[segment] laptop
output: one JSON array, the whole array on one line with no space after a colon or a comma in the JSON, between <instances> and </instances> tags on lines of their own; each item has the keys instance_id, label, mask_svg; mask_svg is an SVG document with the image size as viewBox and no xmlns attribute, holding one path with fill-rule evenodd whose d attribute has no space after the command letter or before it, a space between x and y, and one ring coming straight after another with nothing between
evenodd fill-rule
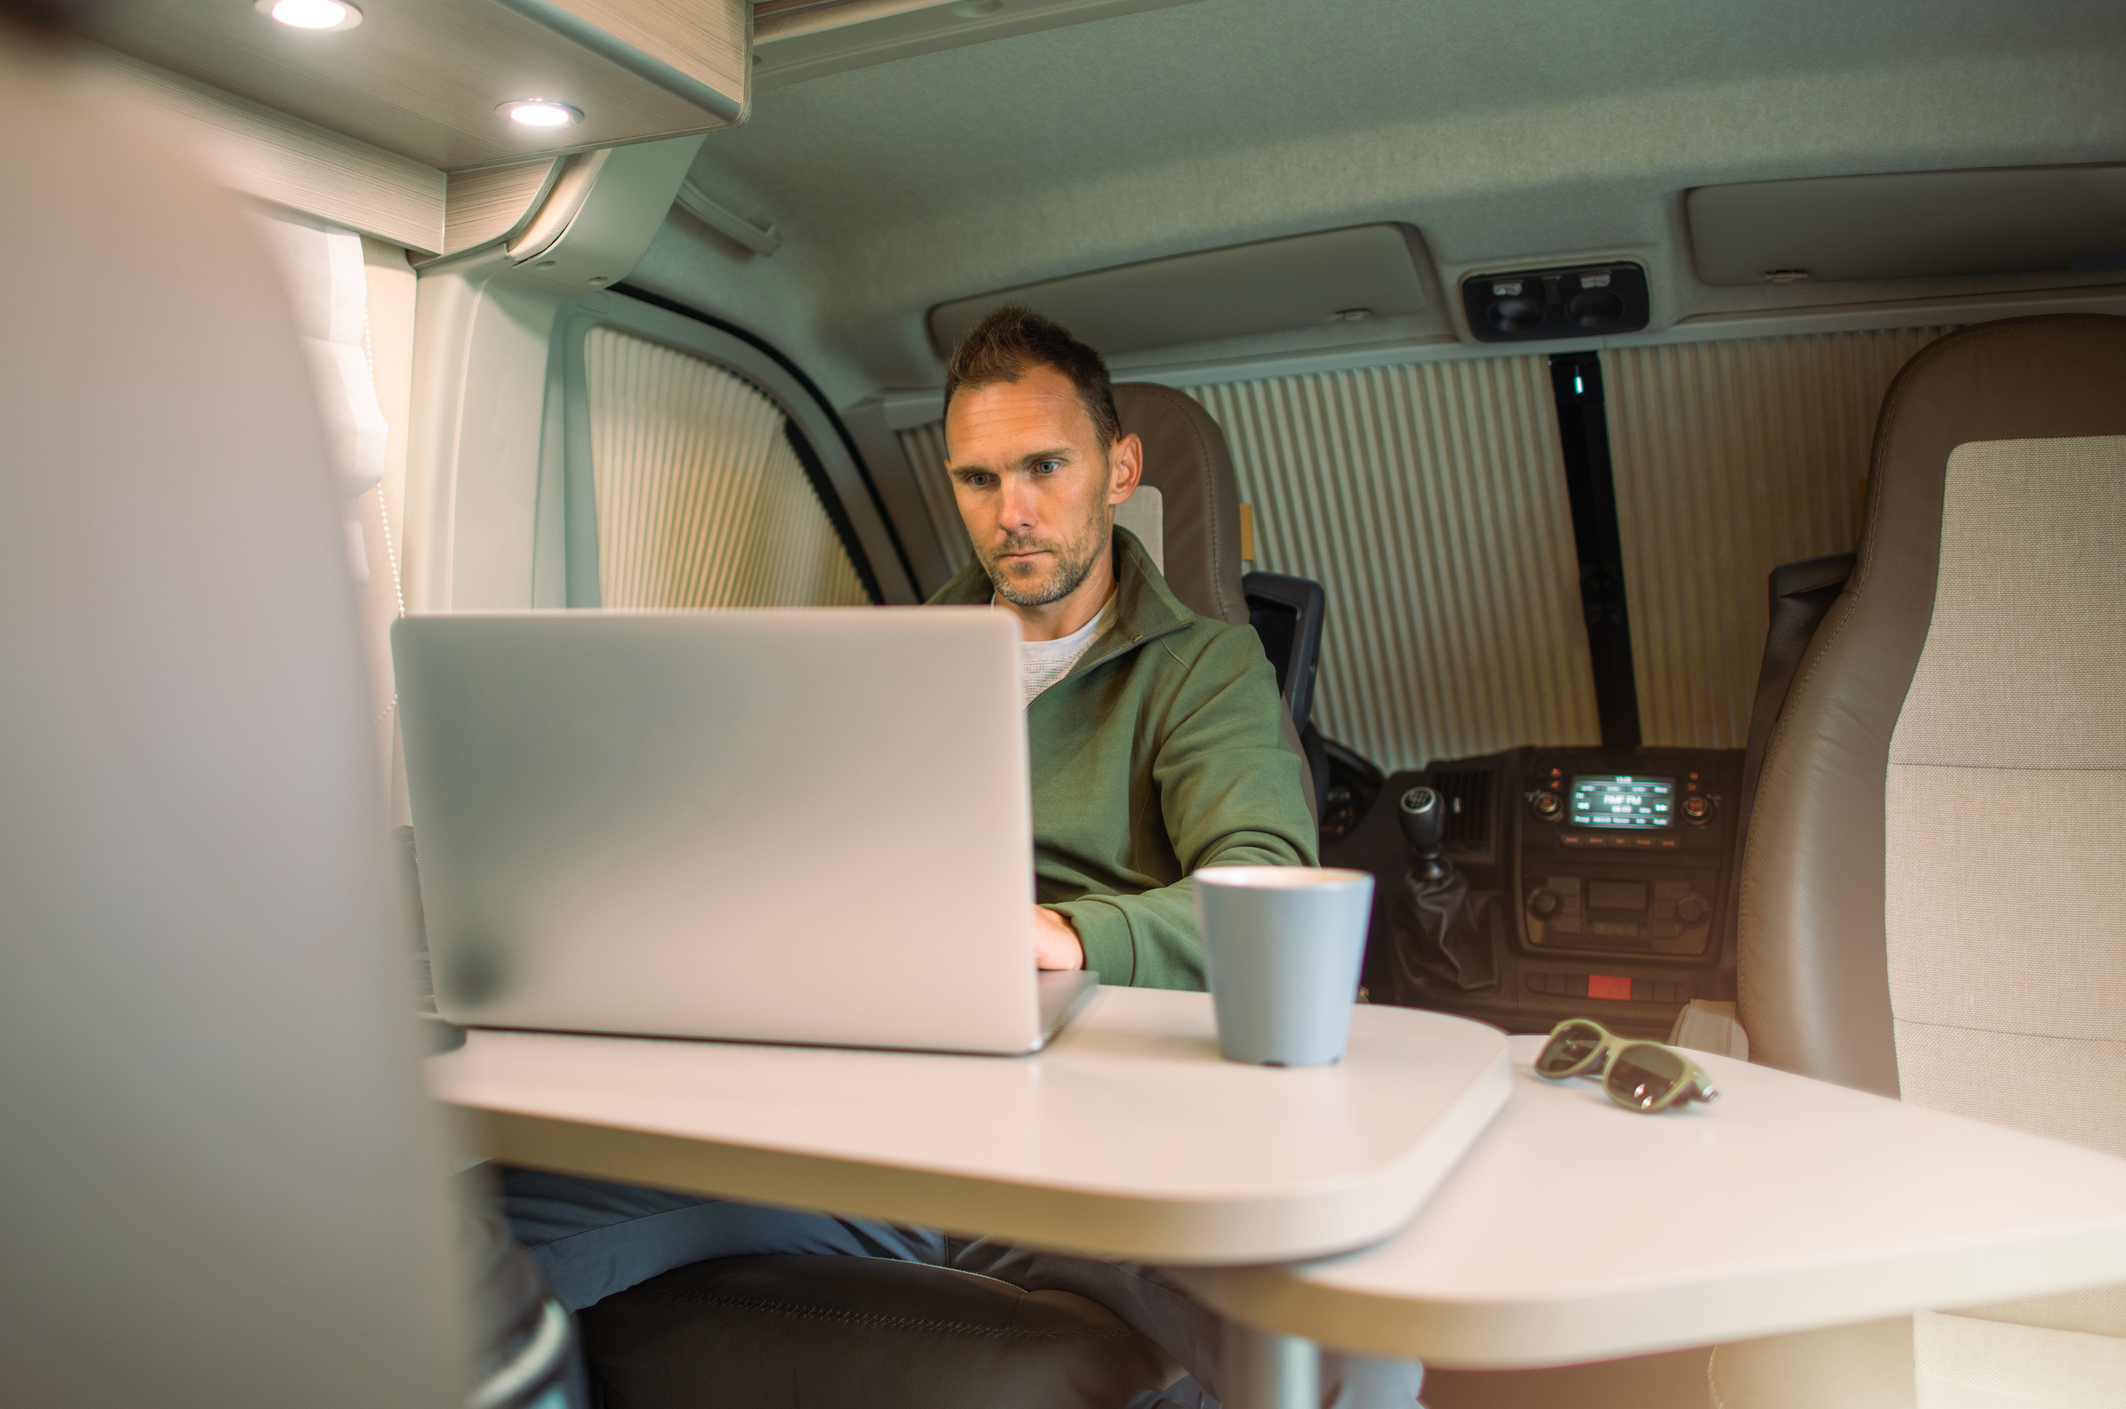
<instances>
[{"instance_id":1,"label":"laptop","mask_svg":"<svg viewBox=\"0 0 2126 1409\"><path fill-rule=\"evenodd\" d=\"M987 608L863 608L649 612L529 612L410 617L395 623L392 644L425 924L440 1014L459 1025L1002 1054L1038 1051L1091 995L1097 975L1035 973L1032 922L1034 885L1027 748L1013 619Z\"/></svg>"}]
</instances>

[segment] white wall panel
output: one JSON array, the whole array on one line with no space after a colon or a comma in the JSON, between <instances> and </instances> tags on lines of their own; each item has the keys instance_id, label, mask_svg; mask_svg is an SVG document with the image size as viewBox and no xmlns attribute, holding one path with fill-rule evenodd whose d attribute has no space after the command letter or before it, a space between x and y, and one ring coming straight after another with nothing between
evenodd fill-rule
<instances>
[{"instance_id":1,"label":"white wall panel","mask_svg":"<svg viewBox=\"0 0 2126 1409\"><path fill-rule=\"evenodd\" d=\"M748 383L710 363L607 327L585 334L584 357L591 429L591 458L596 502L601 600L607 608L682 608L865 604L870 599L787 438L782 410Z\"/></svg>"},{"instance_id":2,"label":"white wall panel","mask_svg":"<svg viewBox=\"0 0 2126 1409\"><path fill-rule=\"evenodd\" d=\"M1602 357L1643 738L1656 746L1740 747L1744 744L1767 625L1766 581L1779 563L1852 549L1878 406L1890 381L1910 357L1949 328L1934 327L1659 345L1605 350Z\"/></svg>"}]
</instances>

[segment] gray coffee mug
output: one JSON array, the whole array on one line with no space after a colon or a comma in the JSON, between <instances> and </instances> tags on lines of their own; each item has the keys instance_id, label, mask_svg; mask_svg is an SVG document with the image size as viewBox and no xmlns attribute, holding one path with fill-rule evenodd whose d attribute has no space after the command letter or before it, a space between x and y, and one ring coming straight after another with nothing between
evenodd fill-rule
<instances>
[{"instance_id":1,"label":"gray coffee mug","mask_svg":"<svg viewBox=\"0 0 2126 1409\"><path fill-rule=\"evenodd\" d=\"M1345 1049L1369 921L1374 878L1364 871L1325 868L1246 866L1205 869L1192 874L1197 919L1212 993L1221 1053L1232 1061L1285 1066L1323 1065L1339 1060Z\"/></svg>"}]
</instances>

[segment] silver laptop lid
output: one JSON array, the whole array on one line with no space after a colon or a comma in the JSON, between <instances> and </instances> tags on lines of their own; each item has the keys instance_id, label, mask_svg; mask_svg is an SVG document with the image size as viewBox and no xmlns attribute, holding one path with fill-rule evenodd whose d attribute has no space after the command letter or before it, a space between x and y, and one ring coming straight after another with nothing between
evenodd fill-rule
<instances>
[{"instance_id":1,"label":"silver laptop lid","mask_svg":"<svg viewBox=\"0 0 2126 1409\"><path fill-rule=\"evenodd\" d=\"M1026 1052L1041 1043L1030 926L1033 891L1027 751L1016 666L1016 623L984 608L866 608L657 613L539 612L404 618L392 632L424 911L442 1014L476 1025L992 1052Z\"/></svg>"}]
</instances>

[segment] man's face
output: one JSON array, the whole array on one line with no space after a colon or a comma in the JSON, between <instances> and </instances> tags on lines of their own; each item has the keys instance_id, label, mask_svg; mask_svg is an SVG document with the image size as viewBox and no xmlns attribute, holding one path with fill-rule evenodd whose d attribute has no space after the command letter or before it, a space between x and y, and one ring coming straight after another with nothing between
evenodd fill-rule
<instances>
[{"instance_id":1,"label":"man's face","mask_svg":"<svg viewBox=\"0 0 2126 1409\"><path fill-rule=\"evenodd\" d=\"M1129 497L1138 482L1141 453L1135 436L1126 436L1104 451L1075 386L1054 368L1036 365L1016 381L956 391L946 419L949 469L958 506L978 557L1000 596L1019 607L1042 607L1070 596L1105 557L1112 531L1113 505Z\"/></svg>"}]
</instances>

